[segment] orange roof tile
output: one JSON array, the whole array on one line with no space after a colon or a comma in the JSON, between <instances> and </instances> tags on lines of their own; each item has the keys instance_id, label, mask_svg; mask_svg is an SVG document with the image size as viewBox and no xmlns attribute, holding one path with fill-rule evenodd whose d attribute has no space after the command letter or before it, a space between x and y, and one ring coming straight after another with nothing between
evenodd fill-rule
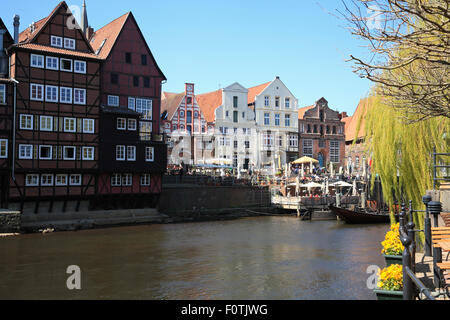
<instances>
[{"instance_id":1,"label":"orange roof tile","mask_svg":"<svg viewBox=\"0 0 450 320\"><path fill-rule=\"evenodd\" d=\"M309 106L298 109L298 119L301 120L303 119L305 112L315 107L315 105L310 105L312 106Z\"/></svg>"},{"instance_id":2,"label":"orange roof tile","mask_svg":"<svg viewBox=\"0 0 450 320\"><path fill-rule=\"evenodd\" d=\"M348 123L346 121L345 130L346 141L350 142L356 139L364 138L365 134L365 120L364 118L368 110L371 106L373 102L373 97L361 99L352 117L347 118L351 118ZM358 125L360 123L358 132L357 133Z\"/></svg>"},{"instance_id":3,"label":"orange roof tile","mask_svg":"<svg viewBox=\"0 0 450 320\"><path fill-rule=\"evenodd\" d=\"M256 96L257 96L273 82L271 81L266 83L265 83L248 89L248 104L251 104L255 102Z\"/></svg>"},{"instance_id":4,"label":"orange roof tile","mask_svg":"<svg viewBox=\"0 0 450 320\"><path fill-rule=\"evenodd\" d=\"M210 123L215 121L215 111L218 107L222 105L222 95L223 89L218 90L213 92L197 95L196 94L196 99L199 106L207 122Z\"/></svg>"},{"instance_id":5,"label":"orange roof tile","mask_svg":"<svg viewBox=\"0 0 450 320\"><path fill-rule=\"evenodd\" d=\"M178 93L180 94L175 93L163 92L161 102L161 114L166 111L167 111L168 116L167 117L168 120L171 120L174 114L178 108L181 103L183 98L185 97L185 93Z\"/></svg>"},{"instance_id":6,"label":"orange roof tile","mask_svg":"<svg viewBox=\"0 0 450 320\"><path fill-rule=\"evenodd\" d=\"M124 25L131 13L129 12L114 20L100 29L94 32L91 39L91 44L96 53L101 47L101 49L98 54L100 58L106 59L111 51Z\"/></svg>"},{"instance_id":7,"label":"orange roof tile","mask_svg":"<svg viewBox=\"0 0 450 320\"><path fill-rule=\"evenodd\" d=\"M20 43L16 46L18 47L35 51L47 52L66 55L79 57L86 58L98 59L100 58L96 55L92 53L88 53L71 50L64 49L47 46L31 43L26 43L20 44Z\"/></svg>"}]
</instances>

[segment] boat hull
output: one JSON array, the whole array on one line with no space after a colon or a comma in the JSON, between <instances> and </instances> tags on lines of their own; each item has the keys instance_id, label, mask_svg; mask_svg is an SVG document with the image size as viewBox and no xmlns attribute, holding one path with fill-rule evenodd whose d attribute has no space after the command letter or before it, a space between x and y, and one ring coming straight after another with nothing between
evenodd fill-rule
<instances>
[{"instance_id":1,"label":"boat hull","mask_svg":"<svg viewBox=\"0 0 450 320\"><path fill-rule=\"evenodd\" d=\"M361 224L382 223L386 223L390 222L390 218L389 214L364 213L357 212L337 207L330 205L329 208L333 212L340 218L349 224Z\"/></svg>"}]
</instances>

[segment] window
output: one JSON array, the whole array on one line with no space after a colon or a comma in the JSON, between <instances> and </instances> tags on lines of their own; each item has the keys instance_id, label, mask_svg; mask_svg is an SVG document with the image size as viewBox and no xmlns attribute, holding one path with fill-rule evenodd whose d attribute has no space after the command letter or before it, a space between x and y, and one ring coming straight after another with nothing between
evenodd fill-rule
<instances>
[{"instance_id":1,"label":"window","mask_svg":"<svg viewBox=\"0 0 450 320\"><path fill-rule=\"evenodd\" d=\"M46 91L46 99L44 99L48 102L58 102L58 87L56 86L50 86L48 85L45 87Z\"/></svg>"},{"instance_id":2,"label":"window","mask_svg":"<svg viewBox=\"0 0 450 320\"><path fill-rule=\"evenodd\" d=\"M55 177L55 186L65 186L67 185L68 175L64 174L57 174Z\"/></svg>"},{"instance_id":3,"label":"window","mask_svg":"<svg viewBox=\"0 0 450 320\"><path fill-rule=\"evenodd\" d=\"M125 60L127 64L131 64L132 62L132 56L130 52L126 52L125 55Z\"/></svg>"},{"instance_id":4,"label":"window","mask_svg":"<svg viewBox=\"0 0 450 320\"><path fill-rule=\"evenodd\" d=\"M95 157L94 151L94 147L83 147L82 150L82 160L94 160L94 155Z\"/></svg>"},{"instance_id":5,"label":"window","mask_svg":"<svg viewBox=\"0 0 450 320\"><path fill-rule=\"evenodd\" d=\"M141 64L146 66L147 64L147 55L143 54L142 56L141 54Z\"/></svg>"},{"instance_id":6,"label":"window","mask_svg":"<svg viewBox=\"0 0 450 320\"><path fill-rule=\"evenodd\" d=\"M118 82L118 76L119 78L118 74L114 73L111 73L111 83L114 84L118 84L119 80Z\"/></svg>"},{"instance_id":7,"label":"window","mask_svg":"<svg viewBox=\"0 0 450 320\"><path fill-rule=\"evenodd\" d=\"M63 149L63 159L66 160L75 160L76 158L76 147L68 146L64 146Z\"/></svg>"},{"instance_id":8,"label":"window","mask_svg":"<svg viewBox=\"0 0 450 320\"><path fill-rule=\"evenodd\" d=\"M278 108L280 107L280 97L275 97L275 107Z\"/></svg>"},{"instance_id":9,"label":"window","mask_svg":"<svg viewBox=\"0 0 450 320\"><path fill-rule=\"evenodd\" d=\"M43 131L53 131L53 117L51 116L40 116L40 130Z\"/></svg>"},{"instance_id":10,"label":"window","mask_svg":"<svg viewBox=\"0 0 450 320\"><path fill-rule=\"evenodd\" d=\"M86 62L84 61L75 60L74 63L74 72L77 73L86 74Z\"/></svg>"},{"instance_id":11,"label":"window","mask_svg":"<svg viewBox=\"0 0 450 320\"><path fill-rule=\"evenodd\" d=\"M116 160L119 161L125 161L125 146L121 145L117 145L119 146L116 146Z\"/></svg>"},{"instance_id":12,"label":"window","mask_svg":"<svg viewBox=\"0 0 450 320\"><path fill-rule=\"evenodd\" d=\"M268 113L264 113L264 124L266 125L270 125L270 114Z\"/></svg>"},{"instance_id":13,"label":"window","mask_svg":"<svg viewBox=\"0 0 450 320\"><path fill-rule=\"evenodd\" d=\"M119 174L113 174L111 177L111 186L121 186L121 175Z\"/></svg>"},{"instance_id":14,"label":"window","mask_svg":"<svg viewBox=\"0 0 450 320\"><path fill-rule=\"evenodd\" d=\"M0 104L6 104L6 85L4 84L0 84Z\"/></svg>"},{"instance_id":15,"label":"window","mask_svg":"<svg viewBox=\"0 0 450 320\"><path fill-rule=\"evenodd\" d=\"M358 169L359 167L359 156L356 156L355 159L355 166L354 164L355 169Z\"/></svg>"},{"instance_id":16,"label":"window","mask_svg":"<svg viewBox=\"0 0 450 320\"><path fill-rule=\"evenodd\" d=\"M278 141L278 146L281 147L283 146L283 136L279 135L278 137L277 135Z\"/></svg>"},{"instance_id":17,"label":"window","mask_svg":"<svg viewBox=\"0 0 450 320\"><path fill-rule=\"evenodd\" d=\"M62 71L71 72L72 72L72 60L61 58L60 61L60 67Z\"/></svg>"},{"instance_id":18,"label":"window","mask_svg":"<svg viewBox=\"0 0 450 320\"><path fill-rule=\"evenodd\" d=\"M62 38L62 37L55 36L51 36L51 46L56 47L62 48L63 47Z\"/></svg>"},{"instance_id":19,"label":"window","mask_svg":"<svg viewBox=\"0 0 450 320\"><path fill-rule=\"evenodd\" d=\"M139 87L139 76L133 76L133 86L135 87Z\"/></svg>"},{"instance_id":20,"label":"window","mask_svg":"<svg viewBox=\"0 0 450 320\"><path fill-rule=\"evenodd\" d=\"M239 97L235 96L233 98L233 106L234 108L238 108L238 98Z\"/></svg>"},{"instance_id":21,"label":"window","mask_svg":"<svg viewBox=\"0 0 450 320\"><path fill-rule=\"evenodd\" d=\"M275 114L275 124L276 126L280 126L280 114Z\"/></svg>"},{"instance_id":22,"label":"window","mask_svg":"<svg viewBox=\"0 0 450 320\"><path fill-rule=\"evenodd\" d=\"M133 178L132 174L125 174L123 175L122 176L122 186L132 186L132 182Z\"/></svg>"},{"instance_id":23,"label":"window","mask_svg":"<svg viewBox=\"0 0 450 320\"><path fill-rule=\"evenodd\" d=\"M124 118L117 118L117 130L126 130L126 119Z\"/></svg>"},{"instance_id":24,"label":"window","mask_svg":"<svg viewBox=\"0 0 450 320\"><path fill-rule=\"evenodd\" d=\"M51 174L42 174L41 177L41 186L53 186L54 176Z\"/></svg>"},{"instance_id":25,"label":"window","mask_svg":"<svg viewBox=\"0 0 450 320\"><path fill-rule=\"evenodd\" d=\"M290 126L290 114L285 114L285 126L288 127Z\"/></svg>"},{"instance_id":26,"label":"window","mask_svg":"<svg viewBox=\"0 0 450 320\"><path fill-rule=\"evenodd\" d=\"M150 78L148 77L143 77L143 84L145 88L150 88Z\"/></svg>"},{"instance_id":27,"label":"window","mask_svg":"<svg viewBox=\"0 0 450 320\"><path fill-rule=\"evenodd\" d=\"M272 134L265 133L263 136L263 140L264 146L269 147L267 146L272 146L273 144L273 138Z\"/></svg>"},{"instance_id":28,"label":"window","mask_svg":"<svg viewBox=\"0 0 450 320\"><path fill-rule=\"evenodd\" d=\"M234 123L238 123L238 119L239 115L238 111L233 111L233 121Z\"/></svg>"},{"instance_id":29,"label":"window","mask_svg":"<svg viewBox=\"0 0 450 320\"><path fill-rule=\"evenodd\" d=\"M42 68L44 68L44 56L40 55L31 54L30 61L31 59L30 65L31 63L31 67Z\"/></svg>"},{"instance_id":30,"label":"window","mask_svg":"<svg viewBox=\"0 0 450 320\"><path fill-rule=\"evenodd\" d=\"M39 148L39 159L42 160L51 160L52 158L52 146L44 145L40 145Z\"/></svg>"},{"instance_id":31,"label":"window","mask_svg":"<svg viewBox=\"0 0 450 320\"><path fill-rule=\"evenodd\" d=\"M234 145L233 143L234 149L236 149L238 148L238 141L236 140L234 140Z\"/></svg>"},{"instance_id":32,"label":"window","mask_svg":"<svg viewBox=\"0 0 450 320\"><path fill-rule=\"evenodd\" d=\"M85 105L86 103L86 89L82 89L74 88L74 103L76 104Z\"/></svg>"},{"instance_id":33,"label":"window","mask_svg":"<svg viewBox=\"0 0 450 320\"><path fill-rule=\"evenodd\" d=\"M52 70L59 70L59 59L55 57L46 56L46 68Z\"/></svg>"},{"instance_id":34,"label":"window","mask_svg":"<svg viewBox=\"0 0 450 320\"><path fill-rule=\"evenodd\" d=\"M113 96L109 95L108 98L108 106L112 106L117 107L119 106L119 97L117 96Z\"/></svg>"},{"instance_id":35,"label":"window","mask_svg":"<svg viewBox=\"0 0 450 320\"><path fill-rule=\"evenodd\" d=\"M20 129L23 130L33 130L33 115L21 114L20 117Z\"/></svg>"},{"instance_id":36,"label":"window","mask_svg":"<svg viewBox=\"0 0 450 320\"><path fill-rule=\"evenodd\" d=\"M187 111L186 116L186 122L188 123L192 123L192 111Z\"/></svg>"},{"instance_id":37,"label":"window","mask_svg":"<svg viewBox=\"0 0 450 320\"><path fill-rule=\"evenodd\" d=\"M76 118L64 118L64 132L70 132L75 133L76 131Z\"/></svg>"},{"instance_id":38,"label":"window","mask_svg":"<svg viewBox=\"0 0 450 320\"><path fill-rule=\"evenodd\" d=\"M127 146L127 160L130 161L136 161L136 146Z\"/></svg>"},{"instance_id":39,"label":"window","mask_svg":"<svg viewBox=\"0 0 450 320\"><path fill-rule=\"evenodd\" d=\"M318 128L316 124L313 126L313 133L317 133L318 132Z\"/></svg>"},{"instance_id":40,"label":"window","mask_svg":"<svg viewBox=\"0 0 450 320\"><path fill-rule=\"evenodd\" d=\"M128 130L135 131L137 130L137 123L136 119L128 119Z\"/></svg>"},{"instance_id":41,"label":"window","mask_svg":"<svg viewBox=\"0 0 450 320\"><path fill-rule=\"evenodd\" d=\"M25 145L19 144L19 159L33 159L33 145Z\"/></svg>"},{"instance_id":42,"label":"window","mask_svg":"<svg viewBox=\"0 0 450 320\"><path fill-rule=\"evenodd\" d=\"M236 168L238 167L238 157L237 153L234 153L233 156L233 167Z\"/></svg>"},{"instance_id":43,"label":"window","mask_svg":"<svg viewBox=\"0 0 450 320\"><path fill-rule=\"evenodd\" d=\"M269 107L270 105L270 98L269 96L265 96L264 99L264 105L265 107Z\"/></svg>"},{"instance_id":44,"label":"window","mask_svg":"<svg viewBox=\"0 0 450 320\"><path fill-rule=\"evenodd\" d=\"M325 148L325 140L324 139L320 139L319 142L319 148Z\"/></svg>"},{"instance_id":45,"label":"window","mask_svg":"<svg viewBox=\"0 0 450 320\"><path fill-rule=\"evenodd\" d=\"M333 126L332 129L332 134L336 134L336 126Z\"/></svg>"},{"instance_id":46,"label":"window","mask_svg":"<svg viewBox=\"0 0 450 320\"><path fill-rule=\"evenodd\" d=\"M141 176L141 186L150 186L151 184L151 178L150 174L144 174L142 175Z\"/></svg>"},{"instance_id":47,"label":"window","mask_svg":"<svg viewBox=\"0 0 450 320\"><path fill-rule=\"evenodd\" d=\"M7 158L8 156L8 140L6 139L0 139L0 158Z\"/></svg>"},{"instance_id":48,"label":"window","mask_svg":"<svg viewBox=\"0 0 450 320\"><path fill-rule=\"evenodd\" d=\"M75 50L76 46L76 43L74 39L68 38L64 38L64 48L69 49Z\"/></svg>"},{"instance_id":49,"label":"window","mask_svg":"<svg viewBox=\"0 0 450 320\"><path fill-rule=\"evenodd\" d=\"M330 140L330 161L336 163L340 162L340 142L336 140Z\"/></svg>"},{"instance_id":50,"label":"window","mask_svg":"<svg viewBox=\"0 0 450 320\"><path fill-rule=\"evenodd\" d=\"M187 97L186 102L187 105L192 105L192 97Z\"/></svg>"},{"instance_id":51,"label":"window","mask_svg":"<svg viewBox=\"0 0 450 320\"><path fill-rule=\"evenodd\" d=\"M136 107L136 99L131 97L129 97L128 100L128 109L133 110L135 111Z\"/></svg>"},{"instance_id":52,"label":"window","mask_svg":"<svg viewBox=\"0 0 450 320\"><path fill-rule=\"evenodd\" d=\"M60 90L60 102L62 103L66 103L71 104L72 102L72 88L61 87Z\"/></svg>"},{"instance_id":53,"label":"window","mask_svg":"<svg viewBox=\"0 0 450 320\"><path fill-rule=\"evenodd\" d=\"M145 152L145 161L149 162L153 162L154 160L154 147L146 147Z\"/></svg>"},{"instance_id":54,"label":"window","mask_svg":"<svg viewBox=\"0 0 450 320\"><path fill-rule=\"evenodd\" d=\"M311 125L309 124L307 124L307 133L311 133Z\"/></svg>"},{"instance_id":55,"label":"window","mask_svg":"<svg viewBox=\"0 0 450 320\"><path fill-rule=\"evenodd\" d=\"M250 148L250 141L245 141L244 144L245 144L245 148L248 149Z\"/></svg>"},{"instance_id":56,"label":"window","mask_svg":"<svg viewBox=\"0 0 450 320\"><path fill-rule=\"evenodd\" d=\"M298 136L296 135L290 135L289 138L289 147L292 148L298 148Z\"/></svg>"},{"instance_id":57,"label":"window","mask_svg":"<svg viewBox=\"0 0 450 320\"><path fill-rule=\"evenodd\" d=\"M290 98L286 97L285 100L285 108L288 108L286 109L290 108Z\"/></svg>"},{"instance_id":58,"label":"window","mask_svg":"<svg viewBox=\"0 0 450 320\"><path fill-rule=\"evenodd\" d=\"M26 176L26 180L25 182L26 186L38 186L39 184L39 175L37 174L29 174L27 175Z\"/></svg>"},{"instance_id":59,"label":"window","mask_svg":"<svg viewBox=\"0 0 450 320\"><path fill-rule=\"evenodd\" d=\"M306 156L312 157L313 155L313 140L303 140L303 155Z\"/></svg>"},{"instance_id":60,"label":"window","mask_svg":"<svg viewBox=\"0 0 450 320\"><path fill-rule=\"evenodd\" d=\"M152 100L148 99L141 99L137 98L136 101L136 112L141 113L145 116L143 118L147 120L152 120Z\"/></svg>"},{"instance_id":61,"label":"window","mask_svg":"<svg viewBox=\"0 0 450 320\"><path fill-rule=\"evenodd\" d=\"M94 133L95 131L95 123L94 119L83 119L83 133Z\"/></svg>"},{"instance_id":62,"label":"window","mask_svg":"<svg viewBox=\"0 0 450 320\"><path fill-rule=\"evenodd\" d=\"M74 175L70 175L70 179L69 181L71 186L80 186L82 181L82 177L81 174L72 174Z\"/></svg>"},{"instance_id":63,"label":"window","mask_svg":"<svg viewBox=\"0 0 450 320\"><path fill-rule=\"evenodd\" d=\"M329 134L330 134L330 127L328 126L326 126L326 133Z\"/></svg>"},{"instance_id":64,"label":"window","mask_svg":"<svg viewBox=\"0 0 450 320\"><path fill-rule=\"evenodd\" d=\"M44 97L43 93L44 91L44 86L39 84L35 84L31 83L30 86L30 99L32 100L39 101L43 101Z\"/></svg>"}]
</instances>

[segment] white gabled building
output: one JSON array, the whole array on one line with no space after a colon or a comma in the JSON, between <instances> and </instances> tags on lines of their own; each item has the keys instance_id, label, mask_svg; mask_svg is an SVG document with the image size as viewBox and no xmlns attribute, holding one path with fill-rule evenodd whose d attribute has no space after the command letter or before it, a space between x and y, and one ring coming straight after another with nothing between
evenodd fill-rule
<instances>
[{"instance_id":1,"label":"white gabled building","mask_svg":"<svg viewBox=\"0 0 450 320\"><path fill-rule=\"evenodd\" d=\"M298 100L278 77L273 81L254 87L248 89L248 104L255 112L255 119L257 131L256 158L256 166L261 169L284 167L284 165L298 158Z\"/></svg>"}]
</instances>

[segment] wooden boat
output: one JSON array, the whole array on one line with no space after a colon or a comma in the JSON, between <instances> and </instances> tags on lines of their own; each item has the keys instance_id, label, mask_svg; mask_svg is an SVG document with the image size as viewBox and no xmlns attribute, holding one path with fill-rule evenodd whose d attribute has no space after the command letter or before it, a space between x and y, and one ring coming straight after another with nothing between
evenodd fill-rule
<instances>
[{"instance_id":1,"label":"wooden boat","mask_svg":"<svg viewBox=\"0 0 450 320\"><path fill-rule=\"evenodd\" d=\"M352 224L359 224L382 223L386 223L390 222L390 215L387 213L382 213L362 211L354 211L333 206L329 205L330 210L347 223Z\"/></svg>"}]
</instances>

